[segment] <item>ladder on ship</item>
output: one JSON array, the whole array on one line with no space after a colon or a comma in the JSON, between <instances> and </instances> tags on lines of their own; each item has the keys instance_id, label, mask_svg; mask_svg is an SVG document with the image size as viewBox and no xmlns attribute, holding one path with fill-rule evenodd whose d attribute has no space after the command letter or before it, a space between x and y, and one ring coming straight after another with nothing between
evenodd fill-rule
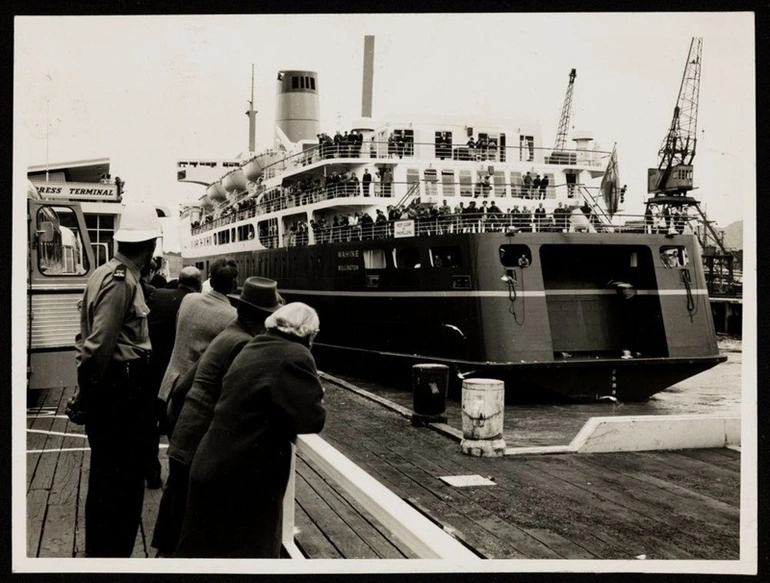
<instances>
[{"instance_id":1,"label":"ladder on ship","mask_svg":"<svg viewBox=\"0 0 770 583\"><path fill-rule=\"evenodd\" d=\"M610 217L597 201L598 195L595 198L588 189L582 185L578 185L578 191L590 209L590 214L586 217L589 221L592 227L598 232L615 232L615 228Z\"/></svg>"}]
</instances>

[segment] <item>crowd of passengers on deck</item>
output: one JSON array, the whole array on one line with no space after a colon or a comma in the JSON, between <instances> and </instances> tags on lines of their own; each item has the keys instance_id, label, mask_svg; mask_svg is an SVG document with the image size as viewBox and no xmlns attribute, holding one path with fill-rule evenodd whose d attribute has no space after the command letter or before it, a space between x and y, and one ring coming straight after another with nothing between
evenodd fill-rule
<instances>
[{"instance_id":1,"label":"crowd of passengers on deck","mask_svg":"<svg viewBox=\"0 0 770 583\"><path fill-rule=\"evenodd\" d=\"M424 206L417 198L408 205L388 205L386 213L378 208L374 219L366 211L332 215L331 221L323 216L317 219L294 221L284 234L284 246L292 246L357 241L394 237L394 222L402 220L414 220L416 235L438 235L452 233L513 232L548 232L589 231L588 224L595 219L589 206L565 206L561 203L549 214L540 202L537 208L531 209L525 205L520 209L517 204L503 212L494 201L483 200L479 207L473 199L466 207L463 201L452 209L445 200L441 206ZM269 247L276 247L278 238L265 227L260 232L260 240ZM586 220L578 223L572 220L573 213L578 208ZM313 241L310 240L309 232L313 232Z\"/></svg>"}]
</instances>

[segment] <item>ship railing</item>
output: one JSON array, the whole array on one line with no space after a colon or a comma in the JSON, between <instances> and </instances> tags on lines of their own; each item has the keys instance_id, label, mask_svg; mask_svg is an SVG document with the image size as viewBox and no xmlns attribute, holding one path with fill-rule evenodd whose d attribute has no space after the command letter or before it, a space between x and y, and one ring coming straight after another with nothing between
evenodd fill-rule
<instances>
[{"instance_id":1,"label":"ship railing","mask_svg":"<svg viewBox=\"0 0 770 583\"><path fill-rule=\"evenodd\" d=\"M397 231L405 236L430 236L457 233L525 233L588 232L571 219L571 211L555 215L537 216L531 213L492 213L474 212L410 217L404 214L403 218L365 223L357 222L330 226L317 223L311 226L302 225L299 230L286 233L283 239L283 245L288 247L394 238ZM616 224L614 233L645 233L642 215L616 215L617 218L631 220L626 224ZM404 224L409 221L413 222L409 226Z\"/></svg>"},{"instance_id":2,"label":"ship railing","mask_svg":"<svg viewBox=\"0 0 770 583\"><path fill-rule=\"evenodd\" d=\"M600 167L604 164L603 159L612 153L596 149L566 149L554 152L552 148L531 145L527 142L503 147L483 147L449 143L408 141L401 144L385 141L371 141L353 144L320 144L307 147L300 152L290 154L266 166L264 170L265 179L274 177L287 170L304 167L324 160L337 159L345 160L366 159L372 160L414 158L417 154L420 159L428 159L432 157L439 160L451 159L457 161L482 162L527 162L560 165L578 165L592 167Z\"/></svg>"},{"instance_id":3,"label":"ship railing","mask_svg":"<svg viewBox=\"0 0 770 583\"><path fill-rule=\"evenodd\" d=\"M318 434L297 435L296 443L292 448L289 477L283 501L282 524L282 545L290 559L304 559L305 555L295 542L296 478L296 458L300 457L311 470L318 473L324 481L335 485L335 489L347 500L361 508L368 516L409 549L416 558L450 560L463 563L481 560L479 556L450 534L377 480L326 441Z\"/></svg>"}]
</instances>

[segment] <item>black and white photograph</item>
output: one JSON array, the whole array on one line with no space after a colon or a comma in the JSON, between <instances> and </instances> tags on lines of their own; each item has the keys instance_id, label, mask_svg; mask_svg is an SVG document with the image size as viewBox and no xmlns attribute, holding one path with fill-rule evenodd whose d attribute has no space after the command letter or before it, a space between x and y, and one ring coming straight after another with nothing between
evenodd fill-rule
<instances>
[{"instance_id":1,"label":"black and white photograph","mask_svg":"<svg viewBox=\"0 0 770 583\"><path fill-rule=\"evenodd\" d=\"M757 428L755 13L719 12L86 15L14 17L12 253L12 571L18 573L348 574L353 573L561 573L756 574L758 569Z\"/></svg>"}]
</instances>

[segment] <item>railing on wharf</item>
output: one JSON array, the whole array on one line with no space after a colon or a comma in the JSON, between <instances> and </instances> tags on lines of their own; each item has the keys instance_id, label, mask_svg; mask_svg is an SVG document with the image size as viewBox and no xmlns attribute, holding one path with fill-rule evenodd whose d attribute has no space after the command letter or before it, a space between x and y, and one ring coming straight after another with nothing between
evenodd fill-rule
<instances>
[{"instance_id":1,"label":"railing on wharf","mask_svg":"<svg viewBox=\"0 0 770 583\"><path fill-rule=\"evenodd\" d=\"M318 435L299 435L293 448L290 476L283 502L283 546L290 558L295 559L306 558L295 542L295 509L296 457L297 453L317 468L351 499L360 505L382 525L391 535L399 540L419 558L450 560L454 562L478 561L480 557L355 464Z\"/></svg>"}]
</instances>

